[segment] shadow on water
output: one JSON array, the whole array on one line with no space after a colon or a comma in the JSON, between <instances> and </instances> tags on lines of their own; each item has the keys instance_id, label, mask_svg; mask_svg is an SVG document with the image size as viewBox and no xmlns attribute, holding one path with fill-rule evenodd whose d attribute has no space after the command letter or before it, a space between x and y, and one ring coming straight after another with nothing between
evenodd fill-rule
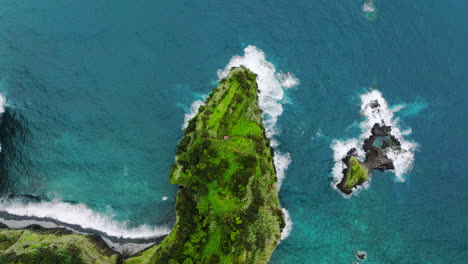
<instances>
[{"instance_id":1,"label":"shadow on water","mask_svg":"<svg viewBox=\"0 0 468 264\"><path fill-rule=\"evenodd\" d=\"M0 197L13 192L14 183L9 174L9 164L25 164L28 162L22 158L20 151L19 153L15 147L15 144L26 141L27 128L24 124L25 120L21 114L11 110L10 108L6 108L4 113L2 114L0 124L0 142L1 146L0 159ZM20 160L22 162L12 162Z\"/></svg>"}]
</instances>

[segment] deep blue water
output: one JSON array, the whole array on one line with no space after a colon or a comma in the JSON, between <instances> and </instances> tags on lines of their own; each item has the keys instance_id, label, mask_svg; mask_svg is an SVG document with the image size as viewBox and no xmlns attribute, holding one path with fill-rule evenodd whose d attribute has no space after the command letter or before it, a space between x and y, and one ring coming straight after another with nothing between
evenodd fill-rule
<instances>
[{"instance_id":1,"label":"deep blue water","mask_svg":"<svg viewBox=\"0 0 468 264\"><path fill-rule=\"evenodd\" d=\"M1 91L9 101L0 132L2 141L1 188L3 194L30 194L45 200L57 199L81 203L116 220L127 221L129 226L148 225L173 225L176 188L168 182L168 174L174 155L174 148L182 135L181 128L186 108L202 94L210 92L217 80L216 71L226 66L232 56L241 55L246 45L254 45L265 52L277 69L293 72L301 82L299 86L288 90L284 111L278 122L280 150L290 153L292 160L279 194L282 206L288 209L294 224L290 236L280 244L272 256L271 263L354 263L357 250L368 252L367 263L465 263L468 259L467 237L468 210L466 141L468 45L468 1L403 0L375 1L379 12L376 21L367 21L362 10L364 1L299 0L295 1L164 1L56 1L50 0L34 1L0 0L0 63ZM404 183L395 182L393 173L374 173L370 188L346 200L330 186L333 161L332 140L356 137L359 133L347 127L360 120L360 95L372 86L380 90L390 105L409 105L395 114L412 133L408 138L420 144L412 168Z\"/></svg>"}]
</instances>

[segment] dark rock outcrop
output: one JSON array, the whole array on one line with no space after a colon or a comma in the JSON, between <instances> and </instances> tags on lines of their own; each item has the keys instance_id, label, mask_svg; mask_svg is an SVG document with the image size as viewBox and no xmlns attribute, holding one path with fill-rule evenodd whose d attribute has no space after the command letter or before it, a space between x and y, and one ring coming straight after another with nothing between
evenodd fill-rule
<instances>
[{"instance_id":1,"label":"dark rock outcrop","mask_svg":"<svg viewBox=\"0 0 468 264\"><path fill-rule=\"evenodd\" d=\"M366 253L362 252L358 252L356 256L358 259L363 260L366 258Z\"/></svg>"},{"instance_id":2,"label":"dark rock outcrop","mask_svg":"<svg viewBox=\"0 0 468 264\"><path fill-rule=\"evenodd\" d=\"M362 147L365 152L365 161L363 162L359 161L360 165L366 167L370 174L373 169L383 171L395 169L393 162L387 156L384 152L389 148L397 151L401 149L401 144L395 136L391 134L391 126L382 125L375 123L371 130L371 136L364 140ZM351 194L352 190L344 188L347 178L350 162L349 163L351 157L357 157L357 150L353 147L342 160L347 167L343 171L343 177L341 181L337 186L344 194ZM374 108L379 107L378 101L370 106ZM353 187L363 184L358 182Z\"/></svg>"}]
</instances>

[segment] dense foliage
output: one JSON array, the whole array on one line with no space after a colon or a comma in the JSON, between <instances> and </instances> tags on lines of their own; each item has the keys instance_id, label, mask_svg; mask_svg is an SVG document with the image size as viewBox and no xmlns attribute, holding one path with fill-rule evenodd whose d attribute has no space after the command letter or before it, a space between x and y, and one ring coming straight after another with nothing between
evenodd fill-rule
<instances>
[{"instance_id":1,"label":"dense foliage","mask_svg":"<svg viewBox=\"0 0 468 264\"><path fill-rule=\"evenodd\" d=\"M86 263L101 264L114 264L119 262L119 256L108 248L103 241L96 237L74 234L60 229L40 230L14 230L0 229L0 264L8 264L33 263L42 264L82 264Z\"/></svg>"}]
</instances>

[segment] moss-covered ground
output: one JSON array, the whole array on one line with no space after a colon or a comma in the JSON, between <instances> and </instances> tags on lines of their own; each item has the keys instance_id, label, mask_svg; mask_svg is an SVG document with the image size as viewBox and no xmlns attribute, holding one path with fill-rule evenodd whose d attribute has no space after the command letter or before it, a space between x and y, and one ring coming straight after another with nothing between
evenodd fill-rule
<instances>
[{"instance_id":1,"label":"moss-covered ground","mask_svg":"<svg viewBox=\"0 0 468 264\"><path fill-rule=\"evenodd\" d=\"M279 240L284 222L277 195L276 175L273 164L269 141L266 136L261 117L261 111L258 105L256 75L244 67L232 69L230 75L221 81L193 119L189 123L184 132L184 136L176 150L176 161L171 170L170 179L172 183L179 185L176 207L177 220L172 232L159 244L126 261L126 263L169 263L173 264L204 263L266 263Z\"/></svg>"},{"instance_id":2,"label":"moss-covered ground","mask_svg":"<svg viewBox=\"0 0 468 264\"><path fill-rule=\"evenodd\" d=\"M361 164L357 158L353 156L351 156L349 161L347 174L346 175L346 179L343 185L343 189L350 191L354 186L362 184L369 179L369 173L367 167Z\"/></svg>"},{"instance_id":3,"label":"moss-covered ground","mask_svg":"<svg viewBox=\"0 0 468 264\"><path fill-rule=\"evenodd\" d=\"M112 251L97 237L74 234L61 230L52 229L50 230L16 230L0 229L0 264L37 264L96 264L114 264L119 262L119 258L118 254Z\"/></svg>"}]
</instances>

